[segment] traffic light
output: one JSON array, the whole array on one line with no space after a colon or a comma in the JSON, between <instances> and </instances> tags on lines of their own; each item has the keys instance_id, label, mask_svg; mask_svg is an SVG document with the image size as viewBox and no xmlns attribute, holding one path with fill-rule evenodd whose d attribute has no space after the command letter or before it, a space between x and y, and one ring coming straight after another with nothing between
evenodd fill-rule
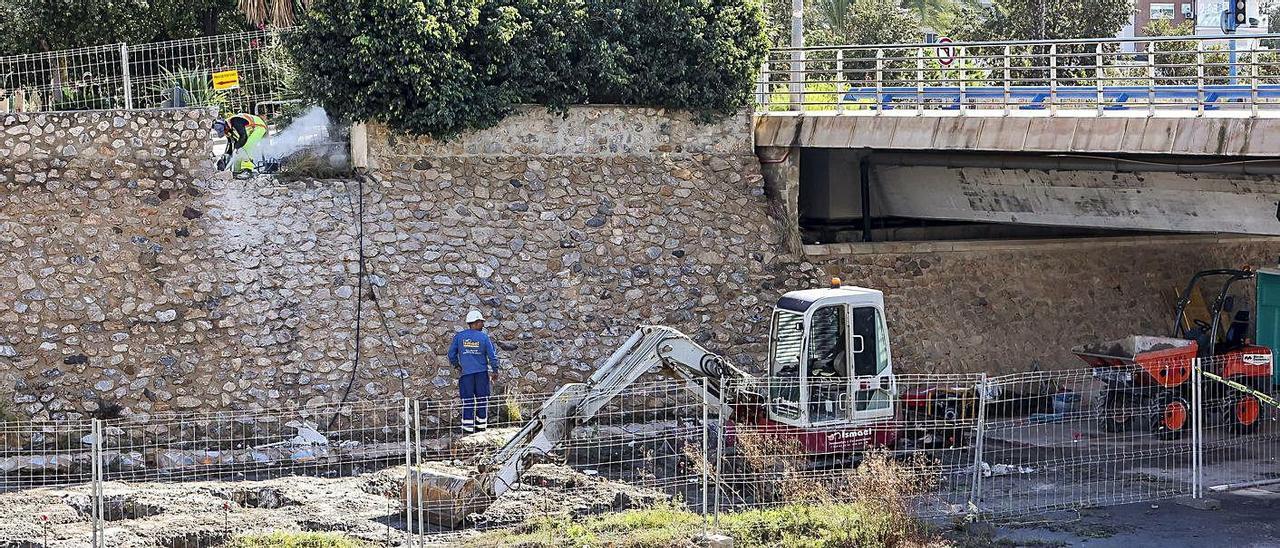
<instances>
[{"instance_id":1,"label":"traffic light","mask_svg":"<svg viewBox=\"0 0 1280 548\"><path fill-rule=\"evenodd\" d=\"M1236 31L1238 27L1247 25L1248 21L1247 14L1247 0L1228 0L1228 9L1223 12L1222 23L1222 29L1224 32L1231 33Z\"/></svg>"}]
</instances>

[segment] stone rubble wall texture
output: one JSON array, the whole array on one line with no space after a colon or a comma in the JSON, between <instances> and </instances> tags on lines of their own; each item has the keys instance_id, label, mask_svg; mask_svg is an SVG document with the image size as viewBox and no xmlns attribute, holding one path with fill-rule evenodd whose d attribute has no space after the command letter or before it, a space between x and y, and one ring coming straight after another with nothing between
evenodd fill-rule
<instances>
[{"instance_id":1,"label":"stone rubble wall texture","mask_svg":"<svg viewBox=\"0 0 1280 548\"><path fill-rule=\"evenodd\" d=\"M492 335L513 366L495 379L499 391L539 392L586 378L640 323L670 324L752 370L763 364L771 305L785 291L824 283L829 275L886 291L895 356L901 370L1021 372L1038 360L1043 368L1077 367L1066 348L1096 338L1168 329L1163 292L1199 268L1275 261L1278 240L1113 246L1090 241L1032 249L827 255L806 259L790 252L779 190L768 191L752 146L748 115L705 126L682 114L637 108L579 107L562 116L530 109L494 128L444 143L368 130L372 175L361 181L232 180L214 172L205 134L212 113L203 110L0 115L0 353L0 390L17 414L44 418L119 411L144 416L165 410L266 409L337 401L349 399L454 398L454 372L444 359L447 345L469 307L489 314ZM353 377L360 230L373 296L362 308L362 359Z\"/></svg>"}]
</instances>

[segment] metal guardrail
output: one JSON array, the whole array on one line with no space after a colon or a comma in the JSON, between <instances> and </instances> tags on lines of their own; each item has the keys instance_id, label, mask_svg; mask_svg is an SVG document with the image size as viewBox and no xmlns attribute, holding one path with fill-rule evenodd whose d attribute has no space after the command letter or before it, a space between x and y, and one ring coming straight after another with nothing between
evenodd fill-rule
<instances>
[{"instance_id":1,"label":"metal guardrail","mask_svg":"<svg viewBox=\"0 0 1280 548\"><path fill-rule=\"evenodd\" d=\"M34 112L103 109L143 109L175 106L174 97L178 97L179 106L217 106L229 111L251 111L261 102L291 100L285 83L293 70L284 58L281 39L288 29L249 32L135 45L121 43L58 51L0 57L0 112ZM212 73L233 70L239 74L239 85L233 89L213 90Z\"/></svg>"},{"instance_id":2,"label":"metal guardrail","mask_svg":"<svg viewBox=\"0 0 1280 548\"><path fill-rule=\"evenodd\" d=\"M1265 46L1270 41L1280 42L1278 33L1234 36L1194 36L1034 41L833 46L772 49L762 68L755 95L758 113L827 111L866 115L925 114L1053 115L1058 113L1133 116L1172 115L1257 116L1280 111L1280 51Z\"/></svg>"}]
</instances>

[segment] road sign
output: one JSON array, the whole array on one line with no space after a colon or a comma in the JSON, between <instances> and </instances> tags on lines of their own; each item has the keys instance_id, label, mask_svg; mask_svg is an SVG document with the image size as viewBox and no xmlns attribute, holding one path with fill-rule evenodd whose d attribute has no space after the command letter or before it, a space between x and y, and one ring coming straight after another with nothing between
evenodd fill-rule
<instances>
[{"instance_id":1,"label":"road sign","mask_svg":"<svg viewBox=\"0 0 1280 548\"><path fill-rule=\"evenodd\" d=\"M955 60L956 52L956 48L948 45L941 45L936 48L936 55L941 65L948 68ZM938 40L938 44L950 44L953 42L950 38L944 37Z\"/></svg>"},{"instance_id":2,"label":"road sign","mask_svg":"<svg viewBox=\"0 0 1280 548\"><path fill-rule=\"evenodd\" d=\"M238 70L228 70L214 73L212 75L213 88L216 90L221 90L234 89L240 87Z\"/></svg>"}]
</instances>

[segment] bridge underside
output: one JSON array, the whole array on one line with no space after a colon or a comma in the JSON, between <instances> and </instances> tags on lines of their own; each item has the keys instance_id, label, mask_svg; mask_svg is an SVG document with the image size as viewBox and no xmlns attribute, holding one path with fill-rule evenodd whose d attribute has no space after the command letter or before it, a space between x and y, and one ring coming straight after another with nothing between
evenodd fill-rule
<instances>
[{"instance_id":1,"label":"bridge underside","mask_svg":"<svg viewBox=\"0 0 1280 548\"><path fill-rule=\"evenodd\" d=\"M915 147L899 146L909 139L894 136L903 128L893 126L899 117L822 116L821 128L812 130L811 121L791 120L785 123L757 121L757 143L766 162L786 151L796 173L798 223L804 228L823 229L826 235L808 239L832 241L831 231L841 227L857 234L836 239L893 239L888 227L953 224L953 228L938 239L1000 237L1083 235L1107 232L1231 233L1280 236L1280 161L1260 154L1260 142L1275 139L1269 136L1252 141L1247 138L1256 120L1237 120L1246 134L1220 139L1235 150L1254 150L1254 154L1209 155L1207 149L1180 143L1176 133L1210 131L1204 127L1174 125L1165 145L1154 146L1155 137L1146 138L1148 152L1128 152L1088 145L1103 138L1086 135L1116 127L1099 119L1071 120L1071 136L1037 136L1037 140L1056 138L1061 146L1028 147L1029 134L1022 135L1019 147L935 146L940 140L951 143L965 140L956 135L934 135ZM904 117L903 127L976 129L982 137L983 120L959 122L958 127L946 121ZM785 126L793 130L792 139L784 145L779 133ZM917 229L904 239L934 239ZM1122 131L1109 140L1139 139ZM872 235L873 223L863 223L864 216L886 231ZM847 125L843 138L833 138L841 124ZM1058 227L1058 232L1030 227ZM866 135L876 126L882 133Z\"/></svg>"}]
</instances>

